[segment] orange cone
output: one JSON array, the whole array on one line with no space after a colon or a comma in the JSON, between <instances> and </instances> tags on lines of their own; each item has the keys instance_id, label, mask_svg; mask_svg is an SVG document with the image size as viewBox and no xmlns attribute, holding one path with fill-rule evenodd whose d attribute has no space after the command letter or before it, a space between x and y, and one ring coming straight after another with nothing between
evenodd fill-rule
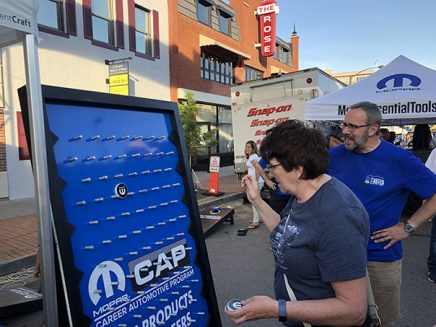
<instances>
[{"instance_id":1,"label":"orange cone","mask_svg":"<svg viewBox=\"0 0 436 327\"><path fill-rule=\"evenodd\" d=\"M210 179L208 191L209 194L218 194L219 192L219 173L217 172L211 172L210 175Z\"/></svg>"}]
</instances>

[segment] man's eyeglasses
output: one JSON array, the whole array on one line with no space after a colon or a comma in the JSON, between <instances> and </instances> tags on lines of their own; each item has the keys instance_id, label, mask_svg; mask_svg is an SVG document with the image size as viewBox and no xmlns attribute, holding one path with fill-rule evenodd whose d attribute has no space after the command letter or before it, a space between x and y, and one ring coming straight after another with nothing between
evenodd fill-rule
<instances>
[{"instance_id":1,"label":"man's eyeglasses","mask_svg":"<svg viewBox=\"0 0 436 327\"><path fill-rule=\"evenodd\" d=\"M371 124L357 125L349 123L347 123L343 122L341 126L343 128L341 129L349 128L349 129L354 131L355 130L363 127L367 127L371 125L373 124Z\"/></svg>"},{"instance_id":2,"label":"man's eyeglasses","mask_svg":"<svg viewBox=\"0 0 436 327\"><path fill-rule=\"evenodd\" d=\"M268 170L272 171L274 168L281 165L281 163L276 163L278 164L268 165L267 166Z\"/></svg>"}]
</instances>

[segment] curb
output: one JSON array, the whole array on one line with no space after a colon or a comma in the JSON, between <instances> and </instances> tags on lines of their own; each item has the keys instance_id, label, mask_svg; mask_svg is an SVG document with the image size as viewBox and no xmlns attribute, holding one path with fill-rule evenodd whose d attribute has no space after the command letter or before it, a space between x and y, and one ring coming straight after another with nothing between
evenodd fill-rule
<instances>
[{"instance_id":1,"label":"curb","mask_svg":"<svg viewBox=\"0 0 436 327\"><path fill-rule=\"evenodd\" d=\"M33 266L35 262L36 254L30 254L32 255L23 256L13 260L7 261L0 263L0 276L2 276L19 271L19 270Z\"/></svg>"}]
</instances>

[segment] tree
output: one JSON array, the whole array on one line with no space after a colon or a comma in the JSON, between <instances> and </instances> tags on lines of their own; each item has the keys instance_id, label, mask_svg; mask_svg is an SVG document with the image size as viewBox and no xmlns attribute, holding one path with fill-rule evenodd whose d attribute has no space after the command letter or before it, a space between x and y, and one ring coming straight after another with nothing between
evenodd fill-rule
<instances>
[{"instance_id":1,"label":"tree","mask_svg":"<svg viewBox=\"0 0 436 327\"><path fill-rule=\"evenodd\" d=\"M215 145L219 142L216 139L216 129L212 129L205 132L201 132L200 126L196 123L196 116L198 112L198 108L196 104L196 101L192 92L186 92L186 102L180 103L178 105L181 120L184 133L185 140L190 162L191 163L192 156L196 153L197 149L210 147Z\"/></svg>"}]
</instances>

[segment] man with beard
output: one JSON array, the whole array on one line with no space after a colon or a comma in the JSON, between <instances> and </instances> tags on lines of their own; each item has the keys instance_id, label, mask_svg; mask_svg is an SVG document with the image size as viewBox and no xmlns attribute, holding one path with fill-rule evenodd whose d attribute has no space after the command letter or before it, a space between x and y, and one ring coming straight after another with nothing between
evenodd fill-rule
<instances>
[{"instance_id":1,"label":"man with beard","mask_svg":"<svg viewBox=\"0 0 436 327\"><path fill-rule=\"evenodd\" d=\"M344 145L330 149L330 162L329 173L345 183L358 197L366 208L370 218L371 235L368 246L368 262L367 266L376 304L378 305L382 326L390 326L392 322L400 318L400 299L402 246L400 241L406 238L436 213L436 176L413 154L379 138L379 132L382 116L376 104L369 102L360 102L350 107L344 118L343 125ZM410 190L427 200L405 223L400 222L401 213Z\"/></svg>"}]
</instances>

